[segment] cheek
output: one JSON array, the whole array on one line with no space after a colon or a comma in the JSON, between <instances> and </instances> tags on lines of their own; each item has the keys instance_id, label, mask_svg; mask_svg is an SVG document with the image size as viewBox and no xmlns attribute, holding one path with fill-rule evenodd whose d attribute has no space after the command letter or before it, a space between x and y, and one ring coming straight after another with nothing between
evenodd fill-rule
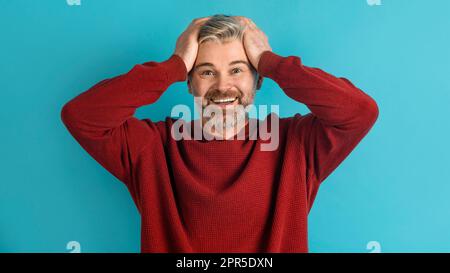
<instances>
[{"instance_id":1,"label":"cheek","mask_svg":"<svg viewBox=\"0 0 450 273\"><path fill-rule=\"evenodd\" d=\"M201 97L205 95L209 89L210 89L209 84L204 81L193 81L191 85L193 90L193 95L199 97Z\"/></svg>"},{"instance_id":2,"label":"cheek","mask_svg":"<svg viewBox=\"0 0 450 273\"><path fill-rule=\"evenodd\" d=\"M236 87L237 87L243 92L246 94L251 93L254 91L255 87L255 85L253 77L249 76L251 77L246 77L241 79L240 81L236 82Z\"/></svg>"}]
</instances>

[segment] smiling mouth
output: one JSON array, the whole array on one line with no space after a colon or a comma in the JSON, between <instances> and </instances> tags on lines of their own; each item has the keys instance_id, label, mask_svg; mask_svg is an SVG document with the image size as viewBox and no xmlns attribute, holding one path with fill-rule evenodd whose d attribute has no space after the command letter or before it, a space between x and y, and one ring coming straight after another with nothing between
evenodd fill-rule
<instances>
[{"instance_id":1,"label":"smiling mouth","mask_svg":"<svg viewBox=\"0 0 450 273\"><path fill-rule=\"evenodd\" d=\"M210 99L211 102L215 104L222 105L228 105L233 103L239 98L237 97L231 97L227 98L215 99Z\"/></svg>"}]
</instances>

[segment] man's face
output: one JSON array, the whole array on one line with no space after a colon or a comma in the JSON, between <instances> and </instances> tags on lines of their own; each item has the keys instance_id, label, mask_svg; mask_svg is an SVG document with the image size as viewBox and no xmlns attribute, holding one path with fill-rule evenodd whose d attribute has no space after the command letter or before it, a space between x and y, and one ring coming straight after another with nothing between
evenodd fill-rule
<instances>
[{"instance_id":1,"label":"man's face","mask_svg":"<svg viewBox=\"0 0 450 273\"><path fill-rule=\"evenodd\" d=\"M262 78L256 79L256 74L249 61L246 55L244 47L241 41L237 39L236 40L225 42L208 41L199 45L196 61L191 72L191 77L188 84L191 93L196 97L202 97L202 108L214 104L223 108L240 104L246 106L253 103L255 92L261 83Z\"/></svg>"}]
</instances>

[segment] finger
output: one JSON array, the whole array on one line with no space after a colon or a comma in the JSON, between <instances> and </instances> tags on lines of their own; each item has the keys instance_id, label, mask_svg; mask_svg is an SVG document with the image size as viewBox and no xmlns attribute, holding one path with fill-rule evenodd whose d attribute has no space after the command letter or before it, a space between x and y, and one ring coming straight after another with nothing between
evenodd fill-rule
<instances>
[{"instance_id":1,"label":"finger","mask_svg":"<svg viewBox=\"0 0 450 273\"><path fill-rule=\"evenodd\" d=\"M244 23L244 29L253 30L259 29L258 28L254 22L250 19L249 18L245 18Z\"/></svg>"},{"instance_id":2,"label":"finger","mask_svg":"<svg viewBox=\"0 0 450 273\"><path fill-rule=\"evenodd\" d=\"M200 28L203 24L206 21L211 17L203 17L201 18L197 18L193 20L192 21L189 25L188 28L188 32L198 32Z\"/></svg>"},{"instance_id":3,"label":"finger","mask_svg":"<svg viewBox=\"0 0 450 273\"><path fill-rule=\"evenodd\" d=\"M250 21L249 19L243 16L235 16L236 20L237 19L239 23L245 27L245 26L249 25L249 21Z\"/></svg>"},{"instance_id":4,"label":"finger","mask_svg":"<svg viewBox=\"0 0 450 273\"><path fill-rule=\"evenodd\" d=\"M254 29L258 28L256 24L250 19L248 19L248 23L250 27Z\"/></svg>"},{"instance_id":5,"label":"finger","mask_svg":"<svg viewBox=\"0 0 450 273\"><path fill-rule=\"evenodd\" d=\"M258 28L256 26L249 24L245 26L244 31L244 32L247 31L252 32L258 30Z\"/></svg>"},{"instance_id":6,"label":"finger","mask_svg":"<svg viewBox=\"0 0 450 273\"><path fill-rule=\"evenodd\" d=\"M204 22L210 18L210 16L206 17L203 17L194 19L192 23L194 25L198 25Z\"/></svg>"}]
</instances>

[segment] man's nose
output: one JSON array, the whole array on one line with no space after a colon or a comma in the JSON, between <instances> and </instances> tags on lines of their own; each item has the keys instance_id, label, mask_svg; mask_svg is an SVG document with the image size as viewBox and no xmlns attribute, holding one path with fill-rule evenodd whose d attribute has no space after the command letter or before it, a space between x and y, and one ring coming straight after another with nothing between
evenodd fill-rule
<instances>
[{"instance_id":1,"label":"man's nose","mask_svg":"<svg viewBox=\"0 0 450 273\"><path fill-rule=\"evenodd\" d=\"M225 75L219 75L221 76L217 77L216 84L216 89L221 91L225 91L231 88L232 86L232 80L229 76Z\"/></svg>"}]
</instances>

